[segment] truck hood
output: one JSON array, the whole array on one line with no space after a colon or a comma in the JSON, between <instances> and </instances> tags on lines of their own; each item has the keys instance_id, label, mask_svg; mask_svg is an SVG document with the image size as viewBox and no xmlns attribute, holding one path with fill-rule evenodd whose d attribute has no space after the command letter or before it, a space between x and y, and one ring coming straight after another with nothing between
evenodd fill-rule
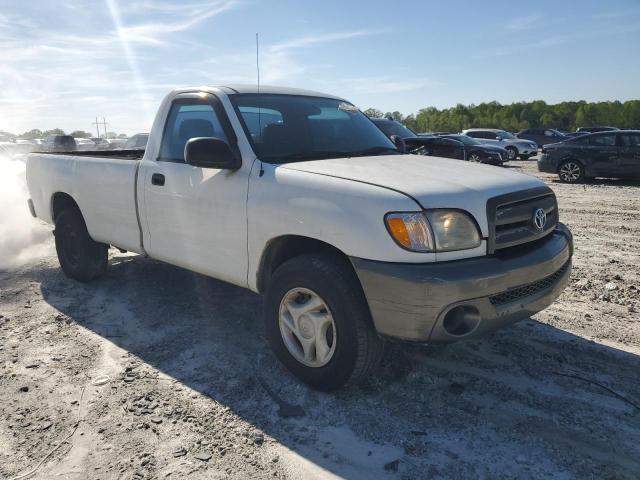
<instances>
[{"instance_id":1,"label":"truck hood","mask_svg":"<svg viewBox=\"0 0 640 480\"><path fill-rule=\"evenodd\" d=\"M531 176L514 172L504 168L444 158L413 155L392 155L318 160L283 164L281 168L340 178L379 186L403 193L411 197L418 203L417 208L452 208L465 210L473 215L481 228L484 237L488 231L486 209L487 199L503 194L543 186L543 182Z\"/></svg>"}]
</instances>

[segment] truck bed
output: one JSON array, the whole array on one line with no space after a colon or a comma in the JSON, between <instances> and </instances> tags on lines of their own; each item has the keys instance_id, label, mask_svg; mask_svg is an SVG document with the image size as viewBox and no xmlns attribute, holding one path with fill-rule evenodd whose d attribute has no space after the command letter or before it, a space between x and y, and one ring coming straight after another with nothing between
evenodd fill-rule
<instances>
[{"instance_id":1,"label":"truck bed","mask_svg":"<svg viewBox=\"0 0 640 480\"><path fill-rule=\"evenodd\" d=\"M96 150L61 152L49 152L35 151L31 153L55 155L79 156L96 157L100 157L121 160L140 160L144 155L145 150L141 149L123 149L121 150Z\"/></svg>"}]
</instances>

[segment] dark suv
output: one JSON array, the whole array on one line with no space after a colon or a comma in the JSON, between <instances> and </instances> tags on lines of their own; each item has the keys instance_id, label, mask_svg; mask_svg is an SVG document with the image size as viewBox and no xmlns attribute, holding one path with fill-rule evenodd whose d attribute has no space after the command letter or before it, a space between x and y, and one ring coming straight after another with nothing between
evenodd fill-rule
<instances>
[{"instance_id":1,"label":"dark suv","mask_svg":"<svg viewBox=\"0 0 640 480\"><path fill-rule=\"evenodd\" d=\"M618 131L620 130L616 127L596 126L592 126L594 127L580 127L576 129L576 132L589 133L607 132L612 131Z\"/></svg>"},{"instance_id":2,"label":"dark suv","mask_svg":"<svg viewBox=\"0 0 640 480\"><path fill-rule=\"evenodd\" d=\"M552 143L557 143L565 140L569 138L560 132L554 129L534 128L528 128L516 134L517 138L533 141L540 147Z\"/></svg>"},{"instance_id":3,"label":"dark suv","mask_svg":"<svg viewBox=\"0 0 640 480\"><path fill-rule=\"evenodd\" d=\"M576 183L588 178L599 177L611 177L615 178L630 177L640 177L640 130L626 130L590 134L568 140L561 143L545 145L542 149L542 154L538 160L538 169L542 172L558 174L561 181L568 183Z\"/></svg>"},{"instance_id":4,"label":"dark suv","mask_svg":"<svg viewBox=\"0 0 640 480\"><path fill-rule=\"evenodd\" d=\"M77 144L73 136L67 135L48 135L42 143L41 150L48 152L69 152L77 150Z\"/></svg>"}]
</instances>

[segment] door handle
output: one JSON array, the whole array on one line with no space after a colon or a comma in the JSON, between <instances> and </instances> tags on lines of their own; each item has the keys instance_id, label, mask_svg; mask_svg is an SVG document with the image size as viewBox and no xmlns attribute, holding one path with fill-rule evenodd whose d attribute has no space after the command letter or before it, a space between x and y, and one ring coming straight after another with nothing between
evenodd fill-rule
<instances>
[{"instance_id":1,"label":"door handle","mask_svg":"<svg viewBox=\"0 0 640 480\"><path fill-rule=\"evenodd\" d=\"M152 185L163 186L164 186L165 182L165 177L163 174L157 173L153 173L151 179L151 181Z\"/></svg>"}]
</instances>

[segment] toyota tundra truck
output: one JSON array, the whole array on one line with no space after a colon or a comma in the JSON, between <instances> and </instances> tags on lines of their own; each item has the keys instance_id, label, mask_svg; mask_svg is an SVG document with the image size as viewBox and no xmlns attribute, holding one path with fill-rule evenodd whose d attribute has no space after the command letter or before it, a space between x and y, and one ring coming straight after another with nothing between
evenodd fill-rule
<instances>
[{"instance_id":1,"label":"toyota tundra truck","mask_svg":"<svg viewBox=\"0 0 640 480\"><path fill-rule=\"evenodd\" d=\"M31 215L53 225L57 255L63 272L73 279L84 282L96 279L107 270L109 246L143 255L250 289L263 295L265 336L278 359L299 379L320 390L331 390L362 379L376 369L386 339L425 343L451 342L475 337L528 317L552 304L566 285L570 276L573 245L571 232L560 221L555 193L534 177L485 165L403 154L401 144L392 142L358 109L346 99L306 90L231 85L177 89L166 96L157 113L145 150L132 150L31 154L26 165Z\"/></svg>"}]
</instances>

